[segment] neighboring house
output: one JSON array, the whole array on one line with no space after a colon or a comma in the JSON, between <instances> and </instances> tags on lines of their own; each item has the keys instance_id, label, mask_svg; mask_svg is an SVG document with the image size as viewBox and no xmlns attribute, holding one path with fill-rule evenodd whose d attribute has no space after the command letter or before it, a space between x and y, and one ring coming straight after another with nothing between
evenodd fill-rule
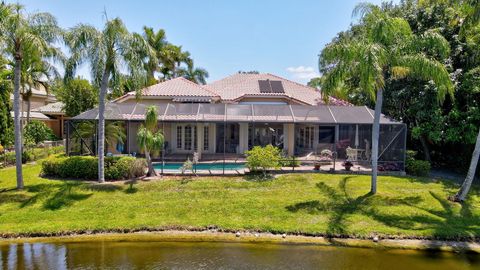
<instances>
[{"instance_id":1,"label":"neighboring house","mask_svg":"<svg viewBox=\"0 0 480 270\"><path fill-rule=\"evenodd\" d=\"M57 101L55 95L48 93L43 89L38 89L32 88L32 94L30 98L30 120L38 120L44 122L47 126L51 128L56 136L63 139L64 121L64 114L62 110L63 103ZM20 95L21 100L21 104L20 108L23 122L27 120L27 101L24 101ZM13 103L13 93L10 98ZM12 118L14 116L13 111L11 113Z\"/></svg>"},{"instance_id":2,"label":"neighboring house","mask_svg":"<svg viewBox=\"0 0 480 270\"><path fill-rule=\"evenodd\" d=\"M292 156L321 155L322 150L329 150L338 153L338 158L346 158L348 148L359 149L359 159L362 155L367 159L371 137L371 125L373 121L373 111L364 106L353 106L348 102L330 97L327 103L319 90L270 74L244 74L238 73L206 85L199 85L182 78L177 78L142 89L141 97L137 98L135 92L131 92L107 104L105 116L107 120L120 120L125 122L127 137L124 147L109 146L108 151L115 154L119 148L125 153L141 152L136 142L137 128L143 123L146 106L156 105L159 113L159 123L164 132L167 156L183 155L197 152L201 158L205 154L212 156L220 154L242 154L253 146L271 144L284 150L287 155ZM380 150L384 160L403 162L405 147L405 125L382 116L382 137ZM93 109L72 118L72 122L98 119L98 109Z\"/></svg>"}]
</instances>

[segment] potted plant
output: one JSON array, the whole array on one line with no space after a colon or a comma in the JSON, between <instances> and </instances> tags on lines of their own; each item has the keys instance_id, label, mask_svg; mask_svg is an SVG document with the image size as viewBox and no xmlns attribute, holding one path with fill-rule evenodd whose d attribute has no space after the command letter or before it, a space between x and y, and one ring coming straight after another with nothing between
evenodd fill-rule
<instances>
[{"instance_id":1,"label":"potted plant","mask_svg":"<svg viewBox=\"0 0 480 270\"><path fill-rule=\"evenodd\" d=\"M350 171L352 166L353 166L353 163L351 161L347 160L343 163L343 167L344 166L346 171Z\"/></svg>"}]
</instances>

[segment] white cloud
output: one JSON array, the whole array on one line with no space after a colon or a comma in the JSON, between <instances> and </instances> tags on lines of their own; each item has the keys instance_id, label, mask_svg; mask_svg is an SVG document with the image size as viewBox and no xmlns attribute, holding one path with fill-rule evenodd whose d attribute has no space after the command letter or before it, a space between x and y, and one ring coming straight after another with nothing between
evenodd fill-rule
<instances>
[{"instance_id":1,"label":"white cloud","mask_svg":"<svg viewBox=\"0 0 480 270\"><path fill-rule=\"evenodd\" d=\"M318 77L320 76L318 72L312 67L300 66L296 67L288 67L286 70L295 78L301 80L308 81L313 78Z\"/></svg>"}]
</instances>

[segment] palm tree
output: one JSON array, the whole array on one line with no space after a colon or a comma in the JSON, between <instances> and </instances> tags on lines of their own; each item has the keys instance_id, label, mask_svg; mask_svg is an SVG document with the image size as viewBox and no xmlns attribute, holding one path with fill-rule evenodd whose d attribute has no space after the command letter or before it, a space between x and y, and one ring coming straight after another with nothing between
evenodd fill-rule
<instances>
[{"instance_id":1,"label":"palm tree","mask_svg":"<svg viewBox=\"0 0 480 270\"><path fill-rule=\"evenodd\" d=\"M476 142L472 156L471 161L467 175L459 191L451 199L458 202L463 202L466 198L473 182L480 155L480 128L479 130ZM461 30L461 34L464 35L468 32L468 30L478 25L480 21L480 0L467 0L466 6L467 10L467 15Z\"/></svg>"},{"instance_id":2,"label":"palm tree","mask_svg":"<svg viewBox=\"0 0 480 270\"><path fill-rule=\"evenodd\" d=\"M67 62L65 75L67 79L72 78L77 67L84 62L89 62L93 79L95 84L100 86L99 100L98 135L98 182L105 182L104 171L105 133L105 99L110 82L119 82L121 71L127 69L134 78L145 81L146 76L143 67L143 61L145 57L153 55L153 51L141 35L135 33L131 35L119 17L112 20L107 20L103 30L100 31L93 27L85 24L80 24L71 29L65 36L65 40L71 52L71 57Z\"/></svg>"},{"instance_id":3,"label":"palm tree","mask_svg":"<svg viewBox=\"0 0 480 270\"><path fill-rule=\"evenodd\" d=\"M52 44L56 41L61 31L57 24L56 20L51 14L45 13L41 13L25 14L22 6L17 4L4 4L3 1L0 5L0 44L5 52L14 62L14 115L15 137L16 167L17 189L23 189L22 158L22 143L20 107L20 99L21 77L22 65L25 57L24 53L30 51L36 51L41 57L47 56L49 51L53 48Z\"/></svg>"},{"instance_id":4,"label":"palm tree","mask_svg":"<svg viewBox=\"0 0 480 270\"><path fill-rule=\"evenodd\" d=\"M143 29L144 30L143 35L144 38L154 51L154 57L148 58L145 64L145 69L147 70L148 82L150 85L156 82L155 76L155 72L159 71L159 61L162 55L162 51L167 44L165 30L161 29L156 32L150 27L144 26Z\"/></svg>"},{"instance_id":5,"label":"palm tree","mask_svg":"<svg viewBox=\"0 0 480 270\"><path fill-rule=\"evenodd\" d=\"M209 76L209 75L206 69L202 68L195 68L192 59L188 59L186 60L187 68L181 68L178 70L178 74L179 74L183 77L193 82L198 83L205 85L206 84L206 80Z\"/></svg>"},{"instance_id":6,"label":"palm tree","mask_svg":"<svg viewBox=\"0 0 480 270\"><path fill-rule=\"evenodd\" d=\"M163 75L163 79L171 79L179 76L178 68L179 69L182 63L186 63L191 59L189 51L182 51L182 47L167 43L163 48L160 55L160 61L162 65L160 71Z\"/></svg>"},{"instance_id":7,"label":"palm tree","mask_svg":"<svg viewBox=\"0 0 480 270\"><path fill-rule=\"evenodd\" d=\"M32 88L44 88L48 95L49 92L49 85L48 81L52 79L60 77L56 67L49 62L43 59L34 51L29 53L24 52L24 60L22 64L21 73L21 92L22 100L27 103L27 111L26 123L30 123L31 104Z\"/></svg>"},{"instance_id":8,"label":"palm tree","mask_svg":"<svg viewBox=\"0 0 480 270\"><path fill-rule=\"evenodd\" d=\"M158 129L157 125L158 119L158 112L156 106L149 106L146 111L145 116L145 125L141 125L137 133L137 141L140 148L144 149L145 155L148 165L148 171L147 176L156 176L157 174L153 166L151 155L152 152L162 150L164 141L164 137L162 132Z\"/></svg>"},{"instance_id":9,"label":"palm tree","mask_svg":"<svg viewBox=\"0 0 480 270\"><path fill-rule=\"evenodd\" d=\"M375 101L375 109L372 134L372 164L371 193L375 194L377 190L378 156L379 133L383 94L386 77L401 78L408 76L419 78L425 80L433 80L438 90L438 99L441 103L448 93L453 97L453 86L445 66L434 58L428 56L427 51L431 51L443 58L447 57L450 51L448 42L439 34L435 32L427 32L421 35L413 34L408 22L401 18L391 17L376 6L371 4L359 4L354 11L354 16L359 14L364 27L357 36L348 36L341 38L330 44L322 51L319 62L320 66L327 67L324 76L323 90L326 98L342 83L351 78L357 78L360 89L369 95Z\"/></svg>"}]
</instances>

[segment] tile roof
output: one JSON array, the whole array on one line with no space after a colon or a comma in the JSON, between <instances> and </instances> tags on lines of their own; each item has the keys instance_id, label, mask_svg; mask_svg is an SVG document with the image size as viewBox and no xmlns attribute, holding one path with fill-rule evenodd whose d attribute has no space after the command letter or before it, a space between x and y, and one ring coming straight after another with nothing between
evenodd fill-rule
<instances>
[{"instance_id":1,"label":"tile roof","mask_svg":"<svg viewBox=\"0 0 480 270\"><path fill-rule=\"evenodd\" d=\"M61 114L65 113L63 111L64 103L62 102L53 102L55 103L50 103L46 105L45 105L32 110L35 111L40 112L46 114L52 113L57 114Z\"/></svg>"},{"instance_id":2,"label":"tile roof","mask_svg":"<svg viewBox=\"0 0 480 270\"><path fill-rule=\"evenodd\" d=\"M208 89L204 86L194 83L182 77L178 77L173 79L166 81L147 87L142 90L142 96L154 96L177 97L217 97L218 95ZM116 100L117 101L129 96L135 96L135 92L130 92L125 95L121 97Z\"/></svg>"},{"instance_id":3,"label":"tile roof","mask_svg":"<svg viewBox=\"0 0 480 270\"><path fill-rule=\"evenodd\" d=\"M31 119L40 120L48 120L51 119L47 116L39 112L30 111L30 117ZM21 112L21 117L24 119L28 118L27 117L27 112ZM14 117L14 113L12 110L10 113L12 118Z\"/></svg>"},{"instance_id":4,"label":"tile roof","mask_svg":"<svg viewBox=\"0 0 480 270\"><path fill-rule=\"evenodd\" d=\"M324 104L320 90L294 82L278 76L269 73L255 74L249 74L237 73L209 84L206 87L218 94L223 100L229 101L234 101L247 96L272 96L285 97L300 101L300 102L312 105ZM284 93L263 93L260 91L259 80L281 81L284 89ZM330 105L351 106L351 104L345 101L333 98L330 98Z\"/></svg>"}]
</instances>

